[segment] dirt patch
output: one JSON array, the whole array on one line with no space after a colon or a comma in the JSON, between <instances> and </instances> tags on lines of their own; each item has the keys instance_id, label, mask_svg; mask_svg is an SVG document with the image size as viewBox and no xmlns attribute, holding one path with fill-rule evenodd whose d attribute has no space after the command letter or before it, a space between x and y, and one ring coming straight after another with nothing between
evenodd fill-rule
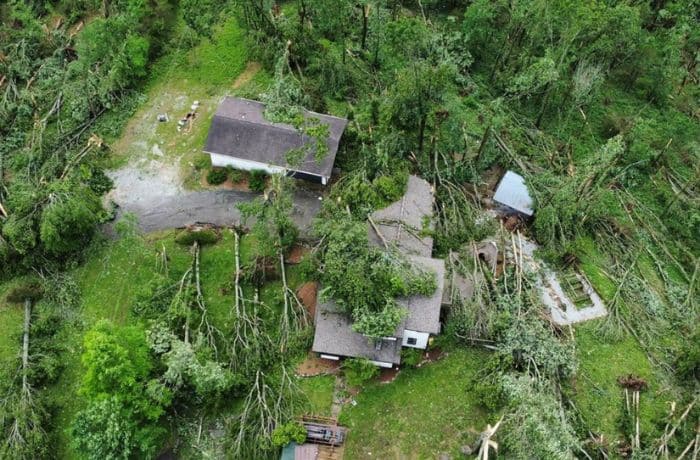
<instances>
[{"instance_id":1,"label":"dirt patch","mask_svg":"<svg viewBox=\"0 0 700 460\"><path fill-rule=\"evenodd\" d=\"M296 375L303 377L311 377L321 375L335 374L339 372L340 366L340 361L336 361L319 358L315 353L310 352L305 360L298 365L295 370Z\"/></svg>"},{"instance_id":2,"label":"dirt patch","mask_svg":"<svg viewBox=\"0 0 700 460\"><path fill-rule=\"evenodd\" d=\"M150 160L146 158L132 162L123 168L107 173L114 182L114 188L110 193L108 198L113 200L122 206L138 205L146 208L155 206L164 199L180 195L183 191L180 178L179 169L176 165L170 164L156 159Z\"/></svg>"},{"instance_id":3,"label":"dirt patch","mask_svg":"<svg viewBox=\"0 0 700 460\"><path fill-rule=\"evenodd\" d=\"M243 191L247 192L250 191L249 185L249 181L247 177L240 180L241 181L234 182L228 177L224 183L217 185L209 184L206 178L206 174L202 174L199 182L203 189L204 188L215 190L228 190Z\"/></svg>"},{"instance_id":4,"label":"dirt patch","mask_svg":"<svg viewBox=\"0 0 700 460\"><path fill-rule=\"evenodd\" d=\"M252 61L248 63L244 71L237 77L232 86L233 89L238 89L250 81L261 68L262 67L260 63Z\"/></svg>"},{"instance_id":5,"label":"dirt patch","mask_svg":"<svg viewBox=\"0 0 700 460\"><path fill-rule=\"evenodd\" d=\"M308 282L300 286L297 291L297 295L299 299L306 308L312 322L314 321L315 316L315 312L317 301L317 296L318 286L316 282Z\"/></svg>"},{"instance_id":6,"label":"dirt patch","mask_svg":"<svg viewBox=\"0 0 700 460\"><path fill-rule=\"evenodd\" d=\"M285 262L292 265L299 264L304 256L309 252L309 248L305 246L297 244L293 246L286 258Z\"/></svg>"},{"instance_id":7,"label":"dirt patch","mask_svg":"<svg viewBox=\"0 0 700 460\"><path fill-rule=\"evenodd\" d=\"M400 368L383 368L380 370L379 381L380 383L385 384L393 382L397 377L400 372Z\"/></svg>"}]
</instances>

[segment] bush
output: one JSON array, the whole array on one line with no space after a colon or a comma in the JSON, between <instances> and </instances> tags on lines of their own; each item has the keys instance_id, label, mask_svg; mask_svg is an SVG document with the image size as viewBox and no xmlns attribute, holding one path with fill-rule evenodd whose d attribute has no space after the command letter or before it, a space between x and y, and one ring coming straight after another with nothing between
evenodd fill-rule
<instances>
[{"instance_id":1,"label":"bush","mask_svg":"<svg viewBox=\"0 0 700 460\"><path fill-rule=\"evenodd\" d=\"M272 433L272 443L277 447L282 447L293 441L298 444L301 444L305 442L307 435L306 429L302 424L295 422L289 422L285 424L277 426Z\"/></svg>"},{"instance_id":2,"label":"bush","mask_svg":"<svg viewBox=\"0 0 700 460\"><path fill-rule=\"evenodd\" d=\"M364 358L351 358L345 360L342 365L342 368L348 384L353 387L363 386L367 382L375 377L379 374L379 368L368 360Z\"/></svg>"},{"instance_id":3,"label":"bush","mask_svg":"<svg viewBox=\"0 0 700 460\"><path fill-rule=\"evenodd\" d=\"M211 166L211 160L209 155L205 154L199 154L193 161L193 165L195 169L195 170L199 171L210 168Z\"/></svg>"},{"instance_id":4,"label":"bush","mask_svg":"<svg viewBox=\"0 0 700 460\"><path fill-rule=\"evenodd\" d=\"M250 190L257 192L263 192L265 188L266 184L267 173L262 170L252 170L250 173L249 186Z\"/></svg>"},{"instance_id":5,"label":"bush","mask_svg":"<svg viewBox=\"0 0 700 460\"><path fill-rule=\"evenodd\" d=\"M414 348L403 348L401 352L401 360L403 364L409 367L415 367L422 362L423 358L423 350Z\"/></svg>"},{"instance_id":6,"label":"bush","mask_svg":"<svg viewBox=\"0 0 700 460\"><path fill-rule=\"evenodd\" d=\"M179 244L188 246L193 244L196 240L200 245L213 244L219 240L220 236L214 229L206 228L205 229L191 230L184 230L176 236L175 241Z\"/></svg>"},{"instance_id":7,"label":"bush","mask_svg":"<svg viewBox=\"0 0 700 460\"><path fill-rule=\"evenodd\" d=\"M228 176L232 183L236 183L241 182L245 177L245 172L234 168L231 166L227 166L226 169Z\"/></svg>"},{"instance_id":8,"label":"bush","mask_svg":"<svg viewBox=\"0 0 700 460\"><path fill-rule=\"evenodd\" d=\"M390 176L381 176L374 179L373 184L377 192L387 205L388 204L397 201L402 197L406 190L408 175L402 170L397 172Z\"/></svg>"},{"instance_id":9,"label":"bush","mask_svg":"<svg viewBox=\"0 0 700 460\"><path fill-rule=\"evenodd\" d=\"M221 184L225 182L228 176L226 169L218 168L212 168L207 175L207 182L211 185L217 185Z\"/></svg>"}]
</instances>

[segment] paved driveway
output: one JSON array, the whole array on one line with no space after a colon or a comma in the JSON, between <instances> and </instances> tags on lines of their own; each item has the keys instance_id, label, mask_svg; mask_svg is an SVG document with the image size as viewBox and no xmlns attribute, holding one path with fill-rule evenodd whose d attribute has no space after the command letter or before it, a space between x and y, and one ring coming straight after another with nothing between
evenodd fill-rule
<instances>
[{"instance_id":1,"label":"paved driveway","mask_svg":"<svg viewBox=\"0 0 700 460\"><path fill-rule=\"evenodd\" d=\"M236 204L253 200L258 194L246 191L221 190L211 191L187 191L182 188L177 166L157 160L143 160L108 173L114 182L114 188L108 198L119 205L119 213L129 212L136 216L141 230L148 232L180 227L199 222L221 225L232 225L241 223L241 217ZM303 233L308 233L312 221L321 208L321 196L318 192L302 189L295 192L292 218Z\"/></svg>"}]
</instances>

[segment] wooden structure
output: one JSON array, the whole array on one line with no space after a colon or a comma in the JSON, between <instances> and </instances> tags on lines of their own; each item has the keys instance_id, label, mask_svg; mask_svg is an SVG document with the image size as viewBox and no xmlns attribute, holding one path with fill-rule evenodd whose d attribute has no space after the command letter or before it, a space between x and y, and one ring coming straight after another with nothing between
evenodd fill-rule
<instances>
[{"instance_id":1,"label":"wooden structure","mask_svg":"<svg viewBox=\"0 0 700 460\"><path fill-rule=\"evenodd\" d=\"M300 421L307 431L307 438L305 442L331 446L338 446L342 445L345 439L347 430L345 427L339 426L335 418L326 417L311 415L308 414L301 417Z\"/></svg>"}]
</instances>

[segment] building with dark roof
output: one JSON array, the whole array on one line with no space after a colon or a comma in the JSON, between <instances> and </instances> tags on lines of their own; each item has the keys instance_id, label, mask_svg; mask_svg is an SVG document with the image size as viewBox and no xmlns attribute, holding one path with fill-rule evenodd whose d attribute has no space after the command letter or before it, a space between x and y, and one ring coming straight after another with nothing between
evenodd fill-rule
<instances>
[{"instance_id":1,"label":"building with dark roof","mask_svg":"<svg viewBox=\"0 0 700 460\"><path fill-rule=\"evenodd\" d=\"M401 199L380 210L376 210L370 216L374 225L369 227L369 239L374 245L381 246L387 244L394 247L403 253L430 257L432 253L433 240L430 234L433 227L432 219L433 211L433 197L431 185L423 179L412 175L408 179L406 191Z\"/></svg>"},{"instance_id":2,"label":"building with dark roof","mask_svg":"<svg viewBox=\"0 0 700 460\"><path fill-rule=\"evenodd\" d=\"M374 340L352 330L352 318L344 312L331 300L320 301L316 308L314 342L311 349L323 358L337 360L341 357L359 357L368 359L378 366L389 367L400 364L402 347L424 349L428 347L430 336L440 333L440 316L445 286L446 270L444 260L431 258L433 239L423 234L424 227L432 228L432 214L433 198L431 185L421 178L410 176L405 194L400 200L372 214L372 224L368 229L369 241L378 246L397 251L409 260L416 268L434 273L437 289L429 296L419 295L397 299L397 303L407 310L407 314L392 336Z\"/></svg>"},{"instance_id":3,"label":"building with dark roof","mask_svg":"<svg viewBox=\"0 0 700 460\"><path fill-rule=\"evenodd\" d=\"M352 330L352 318L344 312L331 300L322 301L317 305L315 317L315 332L312 351L320 353L322 358L335 359L342 357L363 357L382 367L391 367L400 363L402 346L424 349L428 346L429 336L440 333L440 316L445 276L444 260L415 256L408 257L419 269L431 271L435 274L437 289L429 296L419 295L397 299L397 303L408 311L406 317L398 326L394 334L379 340L374 340Z\"/></svg>"},{"instance_id":4,"label":"building with dark roof","mask_svg":"<svg viewBox=\"0 0 700 460\"><path fill-rule=\"evenodd\" d=\"M268 121L264 116L265 105L259 102L240 98L226 97L221 103L213 118L204 150L211 157L212 165L218 167L230 166L243 170L263 170L269 173L285 173L291 176L324 184L329 181L341 137L347 124L347 120L332 116L304 110L303 115L306 119L315 119L329 127L329 135L327 141L328 152L320 161L315 158L315 150L313 146L299 165L290 166L287 161L287 153L291 150L313 145L314 140L308 136L304 135L292 125Z\"/></svg>"}]
</instances>

